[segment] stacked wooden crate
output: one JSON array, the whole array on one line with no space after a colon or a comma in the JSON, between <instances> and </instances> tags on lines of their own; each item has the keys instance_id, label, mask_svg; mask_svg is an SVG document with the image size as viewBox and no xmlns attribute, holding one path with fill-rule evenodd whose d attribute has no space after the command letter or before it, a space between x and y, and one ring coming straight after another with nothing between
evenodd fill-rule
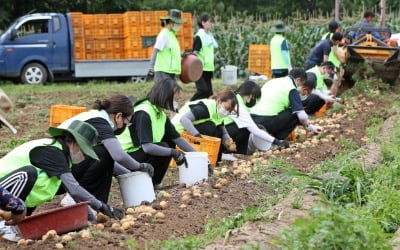
<instances>
[{"instance_id":1,"label":"stacked wooden crate","mask_svg":"<svg viewBox=\"0 0 400 250\"><path fill-rule=\"evenodd\" d=\"M72 22L74 41L74 50L75 60L98 60L121 59L143 59L150 58L157 35L162 30L160 18L167 16L168 11L129 11L122 14L83 14L79 12L70 13ZM182 51L191 50L193 41L192 34L192 17L191 13L182 13L182 17L186 22L178 33L177 36Z\"/></svg>"}]
</instances>

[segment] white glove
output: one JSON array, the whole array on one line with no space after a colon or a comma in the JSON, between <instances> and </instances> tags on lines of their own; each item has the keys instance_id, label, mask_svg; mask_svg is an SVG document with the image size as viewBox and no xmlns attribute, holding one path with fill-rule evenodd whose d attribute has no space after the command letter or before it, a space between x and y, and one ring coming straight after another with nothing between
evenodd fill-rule
<instances>
[{"instance_id":1,"label":"white glove","mask_svg":"<svg viewBox=\"0 0 400 250\"><path fill-rule=\"evenodd\" d=\"M311 124L306 127L307 132L313 133L317 134L323 131L323 128L319 126L313 125L311 125Z\"/></svg>"}]
</instances>

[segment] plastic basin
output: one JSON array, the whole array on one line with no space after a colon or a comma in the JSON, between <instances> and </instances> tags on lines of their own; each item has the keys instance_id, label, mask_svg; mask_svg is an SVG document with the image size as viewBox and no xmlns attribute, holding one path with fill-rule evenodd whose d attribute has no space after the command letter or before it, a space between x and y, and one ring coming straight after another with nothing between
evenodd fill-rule
<instances>
[{"instance_id":1,"label":"plastic basin","mask_svg":"<svg viewBox=\"0 0 400 250\"><path fill-rule=\"evenodd\" d=\"M54 209L38 214L28 217L21 222L18 226L21 234L21 238L28 239L35 239L39 238L50 230L55 230L59 234L60 234L80 229L86 227L88 224L88 202L82 202L77 204L69 206Z\"/></svg>"}]
</instances>

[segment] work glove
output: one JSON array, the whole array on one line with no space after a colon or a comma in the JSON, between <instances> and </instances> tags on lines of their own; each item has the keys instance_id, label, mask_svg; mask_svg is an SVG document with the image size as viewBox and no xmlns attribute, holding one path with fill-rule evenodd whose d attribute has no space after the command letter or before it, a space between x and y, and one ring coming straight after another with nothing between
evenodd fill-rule
<instances>
[{"instance_id":1,"label":"work glove","mask_svg":"<svg viewBox=\"0 0 400 250\"><path fill-rule=\"evenodd\" d=\"M153 177L154 173L154 167L149 163L140 163L138 170L142 172L146 172L151 176L149 177Z\"/></svg>"},{"instance_id":2,"label":"work glove","mask_svg":"<svg viewBox=\"0 0 400 250\"><path fill-rule=\"evenodd\" d=\"M194 137L201 138L202 138L201 134L199 133L195 135L194 136Z\"/></svg>"},{"instance_id":3,"label":"work glove","mask_svg":"<svg viewBox=\"0 0 400 250\"><path fill-rule=\"evenodd\" d=\"M289 148L289 144L288 141L284 140L280 140L276 138L275 138L273 142L272 143L272 144L282 148Z\"/></svg>"},{"instance_id":4,"label":"work glove","mask_svg":"<svg viewBox=\"0 0 400 250\"><path fill-rule=\"evenodd\" d=\"M150 68L148 72L147 77L151 78L154 77L154 72L152 68Z\"/></svg>"},{"instance_id":5,"label":"work glove","mask_svg":"<svg viewBox=\"0 0 400 250\"><path fill-rule=\"evenodd\" d=\"M118 219L118 220L122 219L124 215L124 211L121 209L114 207L111 206L105 203L102 203L102 205L99 210L102 213L107 216L111 218Z\"/></svg>"},{"instance_id":6,"label":"work glove","mask_svg":"<svg viewBox=\"0 0 400 250\"><path fill-rule=\"evenodd\" d=\"M319 126L313 125L312 126L311 124L306 127L307 132L312 133L318 134L319 133L323 131L323 128Z\"/></svg>"},{"instance_id":7,"label":"work glove","mask_svg":"<svg viewBox=\"0 0 400 250\"><path fill-rule=\"evenodd\" d=\"M223 144L227 150L231 152L235 152L237 150L236 145L232 138L227 138L229 139L224 140Z\"/></svg>"},{"instance_id":8,"label":"work glove","mask_svg":"<svg viewBox=\"0 0 400 250\"><path fill-rule=\"evenodd\" d=\"M187 167L187 161L184 153L179 151L175 149L172 149L172 153L171 154L177 165L178 166L183 165L181 164L185 164Z\"/></svg>"}]
</instances>

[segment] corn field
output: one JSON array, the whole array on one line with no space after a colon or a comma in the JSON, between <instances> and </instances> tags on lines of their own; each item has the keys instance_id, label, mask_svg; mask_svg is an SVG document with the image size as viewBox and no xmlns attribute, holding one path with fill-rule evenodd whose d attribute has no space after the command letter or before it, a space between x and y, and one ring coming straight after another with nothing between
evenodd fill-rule
<instances>
[{"instance_id":1,"label":"corn field","mask_svg":"<svg viewBox=\"0 0 400 250\"><path fill-rule=\"evenodd\" d=\"M248 59L248 48L250 44L268 44L273 34L269 31L273 25L277 20L276 18L268 18L264 21L258 16L247 16L237 15L231 17L227 22L219 22L219 18L216 16L216 22L213 33L220 46L216 51L216 69L215 74L218 78L220 74L220 67L224 65L236 65L239 69L239 76L243 78L247 77L249 73L247 69ZM302 66L310 51L327 31L327 25L332 18L325 16L320 13L316 13L313 17L308 19L303 15L299 13L295 13L290 19L284 21L290 28L290 32L286 34L286 38L289 43L292 63L293 66ZM400 11L387 13L386 20L386 26L392 30L392 33L400 33ZM359 18L350 17L345 14L341 19L342 31L344 31L359 21ZM375 20L376 25L379 20Z\"/></svg>"}]
</instances>

